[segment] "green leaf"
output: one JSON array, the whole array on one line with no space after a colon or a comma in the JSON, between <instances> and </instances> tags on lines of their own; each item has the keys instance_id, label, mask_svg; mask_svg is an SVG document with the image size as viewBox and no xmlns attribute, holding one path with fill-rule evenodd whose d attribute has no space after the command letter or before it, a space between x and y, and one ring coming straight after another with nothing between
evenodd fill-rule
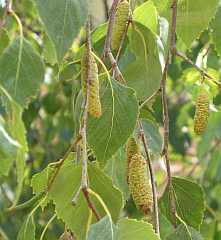
<instances>
[{"instance_id":1,"label":"green leaf","mask_svg":"<svg viewBox=\"0 0 221 240\"><path fill-rule=\"evenodd\" d=\"M124 195L125 200L127 200L130 196L130 195L127 182L126 179L126 159L125 148L123 147L121 147L118 151L107 163L105 167L105 172L111 177L114 184L117 187L121 190Z\"/></svg>"},{"instance_id":2,"label":"green leaf","mask_svg":"<svg viewBox=\"0 0 221 240\"><path fill-rule=\"evenodd\" d=\"M138 99L145 99L149 97L156 91L159 89L162 76L162 71L160 62L156 36L147 28L143 25L137 22L134 22L134 26L129 29L129 46L126 52L122 58L120 62L120 66L122 70L124 77L127 82L128 86L136 90L137 95Z\"/></svg>"},{"instance_id":3,"label":"green leaf","mask_svg":"<svg viewBox=\"0 0 221 240\"><path fill-rule=\"evenodd\" d=\"M88 231L88 236L87 240L107 240L114 240L114 232L116 231L116 227L113 224L111 220L108 216L106 216L97 223L94 224L90 226L89 233Z\"/></svg>"},{"instance_id":4,"label":"green leaf","mask_svg":"<svg viewBox=\"0 0 221 240\"><path fill-rule=\"evenodd\" d=\"M160 233L161 239L165 239L166 235L167 236L173 232L174 228L170 221L163 215L161 213L159 217L160 223Z\"/></svg>"},{"instance_id":5,"label":"green leaf","mask_svg":"<svg viewBox=\"0 0 221 240\"><path fill-rule=\"evenodd\" d=\"M204 240L210 240L214 239L215 232L216 228L216 222L215 220L210 222L204 221L202 224L200 229L201 235L202 235Z\"/></svg>"},{"instance_id":6,"label":"green leaf","mask_svg":"<svg viewBox=\"0 0 221 240\"><path fill-rule=\"evenodd\" d=\"M189 226L185 225L182 222L173 233L166 237L166 240L203 240L203 239L199 232L197 231L193 228Z\"/></svg>"},{"instance_id":7,"label":"green leaf","mask_svg":"<svg viewBox=\"0 0 221 240\"><path fill-rule=\"evenodd\" d=\"M178 1L177 24L177 33L189 49L194 40L198 38L203 30L207 29L209 24L211 20L214 16L216 11L219 0L213 0L209 1L201 0L185 0L181 1ZM170 20L171 12L171 0L160 1L162 0L153 0L160 14Z\"/></svg>"},{"instance_id":8,"label":"green leaf","mask_svg":"<svg viewBox=\"0 0 221 240\"><path fill-rule=\"evenodd\" d=\"M87 14L87 0L80 0L82 1L74 0L62 0L64 1L56 0L37 0L37 7L41 18L45 26L47 34L48 34L54 44L57 54L57 59L60 63L68 49L70 48L73 42L74 38L76 38L78 34L80 29L83 25L85 21Z\"/></svg>"},{"instance_id":9,"label":"green leaf","mask_svg":"<svg viewBox=\"0 0 221 240\"><path fill-rule=\"evenodd\" d=\"M148 1L144 3L143 4L136 8L133 14L133 19L140 23L144 25L148 28L154 33L157 34L158 32L158 14L155 6L152 1Z\"/></svg>"},{"instance_id":10,"label":"green leaf","mask_svg":"<svg viewBox=\"0 0 221 240\"><path fill-rule=\"evenodd\" d=\"M8 45L10 41L7 30L3 28L2 30L1 28L0 35L0 40L1 38L0 47L0 56L4 50Z\"/></svg>"},{"instance_id":11,"label":"green leaf","mask_svg":"<svg viewBox=\"0 0 221 240\"><path fill-rule=\"evenodd\" d=\"M36 95L39 88L44 79L44 67L42 62L38 54L34 50L29 43L29 42L24 39L22 48L20 48L20 38L17 38L7 47L3 53L0 58L0 83L10 95L22 108L26 107L29 101ZM19 58L21 49L21 58Z\"/></svg>"},{"instance_id":12,"label":"green leaf","mask_svg":"<svg viewBox=\"0 0 221 240\"><path fill-rule=\"evenodd\" d=\"M209 181L214 182L219 182L221 181L221 177L220 173L221 169L221 163L220 158L221 154L221 150L219 147L218 149L212 152L211 155L208 165L205 171L205 178Z\"/></svg>"},{"instance_id":13,"label":"green leaf","mask_svg":"<svg viewBox=\"0 0 221 240\"><path fill-rule=\"evenodd\" d=\"M160 154L162 152L162 148L163 142L162 137L157 126L151 121L146 119L142 119L142 124L146 138L148 143L148 147L150 151L154 154Z\"/></svg>"},{"instance_id":14,"label":"green leaf","mask_svg":"<svg viewBox=\"0 0 221 240\"><path fill-rule=\"evenodd\" d=\"M0 175L2 175L7 176L11 167L16 156L17 149L21 147L20 146L18 142L9 135L4 127L5 124L3 120L0 116L0 165L1 163L0 171Z\"/></svg>"},{"instance_id":15,"label":"green leaf","mask_svg":"<svg viewBox=\"0 0 221 240\"><path fill-rule=\"evenodd\" d=\"M35 227L34 220L33 216L28 216L27 219L26 219L21 227L21 228L18 234L17 240L35 240Z\"/></svg>"},{"instance_id":16,"label":"green leaf","mask_svg":"<svg viewBox=\"0 0 221 240\"><path fill-rule=\"evenodd\" d=\"M112 91L109 84L105 82L102 86L100 94L101 98L102 112L103 112L102 116L98 120L90 116L88 122L88 134L87 132L89 146L91 147L95 154L99 162L103 165L105 164L106 160L110 159L117 150L126 142L128 138L135 128L138 111L138 104L133 90L122 85L118 83L114 80L112 80L113 90L113 97L112 95Z\"/></svg>"},{"instance_id":17,"label":"green leaf","mask_svg":"<svg viewBox=\"0 0 221 240\"><path fill-rule=\"evenodd\" d=\"M52 65L55 65L57 62L56 50L54 45L50 38L46 35L48 34L44 34L43 39L44 53L43 51L45 62L46 62Z\"/></svg>"},{"instance_id":18,"label":"green leaf","mask_svg":"<svg viewBox=\"0 0 221 240\"><path fill-rule=\"evenodd\" d=\"M184 221L190 226L195 227L193 228L199 229L200 224L202 223L204 210L205 209L204 202L204 194L202 189L198 184L188 180L182 178L174 177L173 176L172 183L174 192L176 200L176 206L177 212L181 219ZM167 188L163 195L163 196L160 201L160 205L161 211L169 220L170 218L168 197L168 188Z\"/></svg>"},{"instance_id":19,"label":"green leaf","mask_svg":"<svg viewBox=\"0 0 221 240\"><path fill-rule=\"evenodd\" d=\"M118 222L117 227L116 240L148 240L160 240L160 239L154 232L152 225L148 223L135 220L131 219L123 219Z\"/></svg>"},{"instance_id":20,"label":"green leaf","mask_svg":"<svg viewBox=\"0 0 221 240\"><path fill-rule=\"evenodd\" d=\"M23 185L23 181L25 176L24 171L25 173L25 161L27 156L28 150L28 146L26 136L26 131L23 120L22 119L22 108L18 105L9 97L6 101L7 101L6 106L7 104L7 128L10 133L14 139L18 142L20 146L21 147L17 149L14 159L16 161L17 179L18 185L16 189L16 195L14 203L15 205L19 199L22 189Z\"/></svg>"},{"instance_id":21,"label":"green leaf","mask_svg":"<svg viewBox=\"0 0 221 240\"><path fill-rule=\"evenodd\" d=\"M198 156L199 158L203 160L204 155L207 154L207 153L211 147L212 140L216 138L221 140L221 123L220 125L221 119L221 112L211 112L210 117L209 115L208 125L206 129L206 130L202 136L200 143L198 145L198 150L197 148Z\"/></svg>"},{"instance_id":22,"label":"green leaf","mask_svg":"<svg viewBox=\"0 0 221 240\"><path fill-rule=\"evenodd\" d=\"M137 240L160 240L160 239L154 232L152 225L148 223L131 219L120 219L116 226L112 224L112 223L108 217L106 217L102 219L102 220L95 224L91 225L91 227L89 231L88 240L96 239L97 240L132 240L136 239Z\"/></svg>"},{"instance_id":23,"label":"green leaf","mask_svg":"<svg viewBox=\"0 0 221 240\"><path fill-rule=\"evenodd\" d=\"M54 201L56 209L57 216L63 220L67 225L77 236L81 240L85 239L87 228L87 224L89 216L89 209L87 205L86 201L81 191L76 206L73 206L71 202L74 195L78 190L80 185L81 179L81 167L69 162L64 165L61 169L57 177L49 194L50 199ZM110 212L113 220L116 221L118 217L123 204L123 200L120 191L113 187L111 180L99 169L93 165L89 165L88 171L89 177L90 188L98 194L102 198ZM106 214L99 202L92 196L91 198L98 211L101 216L105 216Z\"/></svg>"},{"instance_id":24,"label":"green leaf","mask_svg":"<svg viewBox=\"0 0 221 240\"><path fill-rule=\"evenodd\" d=\"M212 35L214 43L215 43L216 49L219 55L221 56L221 31L220 27L221 17L221 3L220 3L215 17L211 24L212 31Z\"/></svg>"}]
</instances>

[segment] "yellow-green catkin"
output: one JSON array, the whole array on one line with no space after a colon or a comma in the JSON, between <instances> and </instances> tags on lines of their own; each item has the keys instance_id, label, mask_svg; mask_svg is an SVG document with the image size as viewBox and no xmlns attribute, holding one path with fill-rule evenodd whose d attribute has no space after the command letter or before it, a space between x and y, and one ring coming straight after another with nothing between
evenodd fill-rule
<instances>
[{"instance_id":1,"label":"yellow-green catkin","mask_svg":"<svg viewBox=\"0 0 221 240\"><path fill-rule=\"evenodd\" d=\"M200 88L199 94L197 98L195 115L194 120L194 132L199 135L200 135L203 133L207 126L209 114L209 96L207 91L202 87Z\"/></svg>"},{"instance_id":2,"label":"yellow-green catkin","mask_svg":"<svg viewBox=\"0 0 221 240\"><path fill-rule=\"evenodd\" d=\"M128 2L129 1L123 0L118 4L116 14L115 21L113 27L111 43L111 47L113 51L117 51L119 48L124 35L124 34L127 24L129 17L130 6Z\"/></svg>"},{"instance_id":3,"label":"yellow-green catkin","mask_svg":"<svg viewBox=\"0 0 221 240\"><path fill-rule=\"evenodd\" d=\"M83 94L85 97L87 90L87 84L88 70L89 68L91 72L89 75L91 76L89 80L89 90L88 107L88 111L93 117L98 118L102 115L102 111L100 98L99 89L98 67L98 66L92 53L90 51L89 54L85 48L81 61L81 74L82 88ZM90 67L88 65L89 63Z\"/></svg>"},{"instance_id":4,"label":"yellow-green catkin","mask_svg":"<svg viewBox=\"0 0 221 240\"><path fill-rule=\"evenodd\" d=\"M132 158L129 165L128 179L129 189L133 199L137 207L146 215L150 213L152 209L153 203L153 199L151 186L149 182L149 179L147 171L148 169L146 161L141 154L135 154Z\"/></svg>"},{"instance_id":5,"label":"yellow-green catkin","mask_svg":"<svg viewBox=\"0 0 221 240\"><path fill-rule=\"evenodd\" d=\"M128 181L128 172L129 166L131 159L135 154L139 154L140 152L140 148L135 138L134 137L130 137L127 142L126 147L126 155L127 159L126 160L126 171L127 183Z\"/></svg>"}]
</instances>

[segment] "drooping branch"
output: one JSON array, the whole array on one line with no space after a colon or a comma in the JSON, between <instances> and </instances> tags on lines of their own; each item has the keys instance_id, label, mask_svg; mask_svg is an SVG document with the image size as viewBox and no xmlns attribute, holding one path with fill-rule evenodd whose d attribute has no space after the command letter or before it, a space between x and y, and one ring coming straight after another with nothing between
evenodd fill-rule
<instances>
[{"instance_id":1,"label":"drooping branch","mask_svg":"<svg viewBox=\"0 0 221 240\"><path fill-rule=\"evenodd\" d=\"M120 79L123 84L126 85L126 81L125 81L121 72L118 66L117 62L125 40L129 25L132 21L132 16L131 12L129 17L128 22L126 26L122 41L121 40L119 51L118 51L116 59L114 57L111 51L111 41L113 26L115 19L117 7L117 5L119 2L119 0L114 0L112 6L109 19L108 28L102 59L105 59L105 57L108 57L112 66L113 70L113 75L118 79ZM146 156L147 161L151 178L152 191L153 195L154 209L154 214L155 230L158 235L160 233L159 228L159 217L158 210L157 193L152 165L152 164L149 153L146 139L143 133L142 124L141 127L141 129L139 124L139 127L141 135L141 136L145 150ZM138 120L138 123L140 123L140 120ZM155 95L151 98L152 99Z\"/></svg>"},{"instance_id":2,"label":"drooping branch","mask_svg":"<svg viewBox=\"0 0 221 240\"><path fill-rule=\"evenodd\" d=\"M166 87L168 70L171 58L174 54L175 43L176 39L176 31L177 9L177 0L173 0L171 8L172 9L172 13L170 26L169 37L169 46L167 54L161 83L162 97L163 114L164 136L164 142L163 153L165 160L167 173L167 177L169 194L169 205L171 217L174 226L176 227L176 207L173 189L172 182L172 177L170 165L169 154L169 115L167 97Z\"/></svg>"},{"instance_id":3,"label":"drooping branch","mask_svg":"<svg viewBox=\"0 0 221 240\"><path fill-rule=\"evenodd\" d=\"M89 14L86 26L86 41L87 61L87 69L86 90L86 95L84 101L83 113L81 129L80 130L80 134L82 137L82 172L81 185L79 189L75 194L72 201L73 204L76 204L80 193L81 189L83 193L86 200L88 204L88 206L92 211L98 222L100 218L99 214L90 198L88 191L88 176L87 167L88 169L87 163L88 159L87 152L87 134L88 112L89 101L90 89L90 82L92 78L91 59L92 46L91 45L91 18Z\"/></svg>"},{"instance_id":4,"label":"drooping branch","mask_svg":"<svg viewBox=\"0 0 221 240\"><path fill-rule=\"evenodd\" d=\"M107 34L106 36L103 53L102 60L103 60L107 57L108 57L113 69L113 72L117 80L118 80L123 83L125 83L125 81L121 72L118 66L117 62L112 53L111 48L111 41L113 29L113 27L115 20L118 3L121 1L119 0L114 0L111 8L109 17Z\"/></svg>"},{"instance_id":5,"label":"drooping branch","mask_svg":"<svg viewBox=\"0 0 221 240\"><path fill-rule=\"evenodd\" d=\"M154 227L157 234L160 235L160 225L159 221L158 204L157 191L156 186L156 182L155 180L153 166L150 155L149 153L147 140L145 136L143 127L140 119L139 121L139 125L140 133L146 156L146 158L150 175L151 185L152 189L153 201L154 222Z\"/></svg>"}]
</instances>

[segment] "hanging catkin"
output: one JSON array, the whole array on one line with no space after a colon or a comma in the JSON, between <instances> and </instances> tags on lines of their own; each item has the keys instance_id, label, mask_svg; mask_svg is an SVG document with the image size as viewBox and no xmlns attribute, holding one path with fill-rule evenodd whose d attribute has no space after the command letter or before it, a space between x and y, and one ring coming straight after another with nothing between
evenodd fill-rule
<instances>
[{"instance_id":1,"label":"hanging catkin","mask_svg":"<svg viewBox=\"0 0 221 240\"><path fill-rule=\"evenodd\" d=\"M129 12L130 6L128 2L129 1L123 0L118 4L116 14L115 21L113 27L111 43L111 46L112 50L116 51L118 50L125 32L126 27L129 17Z\"/></svg>"},{"instance_id":2,"label":"hanging catkin","mask_svg":"<svg viewBox=\"0 0 221 240\"><path fill-rule=\"evenodd\" d=\"M152 209L153 201L152 192L147 171L148 169L147 164L145 160L141 154L135 154L131 159L129 166L128 177L129 190L136 205L145 215L149 213L150 213L151 209Z\"/></svg>"},{"instance_id":3,"label":"hanging catkin","mask_svg":"<svg viewBox=\"0 0 221 240\"><path fill-rule=\"evenodd\" d=\"M81 61L81 73L82 89L84 97L86 94L87 86L88 68L92 72L88 75L91 76L89 80L89 89L88 108L88 112L93 116L97 118L101 117L102 112L100 99L99 90L98 68L94 57L90 51L89 54L85 48ZM89 63L90 67L88 65Z\"/></svg>"},{"instance_id":4,"label":"hanging catkin","mask_svg":"<svg viewBox=\"0 0 221 240\"><path fill-rule=\"evenodd\" d=\"M194 120L194 129L195 133L199 135L203 133L207 126L208 119L209 113L209 98L208 93L202 86L199 92L198 98L197 98L195 115Z\"/></svg>"},{"instance_id":5,"label":"hanging catkin","mask_svg":"<svg viewBox=\"0 0 221 240\"><path fill-rule=\"evenodd\" d=\"M134 137L130 137L127 142L126 147L126 158L127 156L126 163L126 171L127 183L128 181L128 174L129 166L131 159L135 154L139 154L140 153L140 149L139 146L136 141Z\"/></svg>"}]
</instances>

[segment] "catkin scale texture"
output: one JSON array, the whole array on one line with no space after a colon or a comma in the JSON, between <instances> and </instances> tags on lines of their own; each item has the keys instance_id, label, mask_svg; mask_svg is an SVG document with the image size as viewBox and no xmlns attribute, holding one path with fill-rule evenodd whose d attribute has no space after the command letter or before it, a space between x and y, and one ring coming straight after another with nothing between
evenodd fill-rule
<instances>
[{"instance_id":1,"label":"catkin scale texture","mask_svg":"<svg viewBox=\"0 0 221 240\"><path fill-rule=\"evenodd\" d=\"M118 4L115 20L113 27L111 43L111 46L112 50L116 51L118 50L122 40L127 23L129 16L129 11L130 7L128 1L124 0Z\"/></svg>"},{"instance_id":2,"label":"catkin scale texture","mask_svg":"<svg viewBox=\"0 0 221 240\"><path fill-rule=\"evenodd\" d=\"M81 61L81 74L82 88L83 94L85 97L87 89L87 85L88 69L92 72L90 74L91 78L89 80L89 89L88 108L88 112L93 116L97 118L101 117L102 112L100 99L99 90L98 68L94 56L90 52L89 55L87 51L85 48ZM88 66L88 64L90 64L90 68Z\"/></svg>"},{"instance_id":3,"label":"catkin scale texture","mask_svg":"<svg viewBox=\"0 0 221 240\"><path fill-rule=\"evenodd\" d=\"M153 200L151 187L149 182L149 178L147 172L147 164L145 160L141 154L135 154L132 158L129 165L128 179L129 189L133 199L137 207L145 214L147 214L152 210Z\"/></svg>"},{"instance_id":4,"label":"catkin scale texture","mask_svg":"<svg viewBox=\"0 0 221 240\"><path fill-rule=\"evenodd\" d=\"M207 91L203 88L201 88L197 99L196 108L194 119L194 132L199 135L203 133L207 126L209 114L209 97Z\"/></svg>"},{"instance_id":5,"label":"catkin scale texture","mask_svg":"<svg viewBox=\"0 0 221 240\"><path fill-rule=\"evenodd\" d=\"M126 147L126 158L127 156L126 164L126 171L127 183L128 181L128 174L129 166L131 159L135 154L139 154L140 153L140 149L139 146L136 141L134 137L130 137L127 142Z\"/></svg>"}]
</instances>

